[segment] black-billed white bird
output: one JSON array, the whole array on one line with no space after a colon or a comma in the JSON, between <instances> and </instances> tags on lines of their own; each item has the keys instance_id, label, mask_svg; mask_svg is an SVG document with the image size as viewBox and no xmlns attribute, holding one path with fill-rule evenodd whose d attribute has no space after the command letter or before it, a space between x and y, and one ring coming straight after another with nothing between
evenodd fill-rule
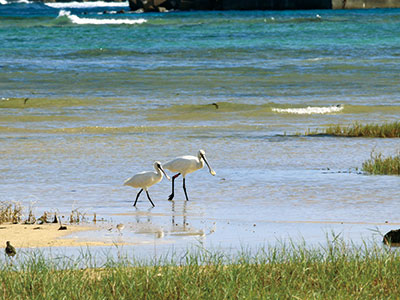
<instances>
[{"instance_id":1,"label":"black-billed white bird","mask_svg":"<svg viewBox=\"0 0 400 300\"><path fill-rule=\"evenodd\" d=\"M135 206L142 191L145 190L147 195L148 199L153 206L155 206L150 197L148 192L148 188L153 185L161 181L164 174L169 181L170 178L165 172L160 162L156 161L153 165L156 171L156 172L152 171L142 172L135 175L125 181L124 185L130 186L136 188L141 188L137 195L133 206Z\"/></svg>"},{"instance_id":2,"label":"black-billed white bird","mask_svg":"<svg viewBox=\"0 0 400 300\"><path fill-rule=\"evenodd\" d=\"M211 175L215 176L216 174L214 170L210 166L206 158L204 149L199 151L197 156L186 156L178 157L162 165L165 166L163 167L177 174L172 177L172 192L167 200L172 200L174 197L174 180L181 174L183 178L183 188L187 202L189 200L187 195L185 183L185 179L186 175L202 168L203 168L205 162L207 166Z\"/></svg>"}]
</instances>

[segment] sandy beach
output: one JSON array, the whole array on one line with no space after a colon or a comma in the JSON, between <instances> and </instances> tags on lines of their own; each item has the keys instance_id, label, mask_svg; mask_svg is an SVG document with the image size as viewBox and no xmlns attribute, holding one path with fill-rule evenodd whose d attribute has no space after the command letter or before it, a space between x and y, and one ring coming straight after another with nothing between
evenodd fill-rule
<instances>
[{"instance_id":1,"label":"sandy beach","mask_svg":"<svg viewBox=\"0 0 400 300\"><path fill-rule=\"evenodd\" d=\"M67 225L67 230L59 230L59 224L28 225L22 224L0 224L0 238L4 243L8 240L10 240L13 246L17 248L27 248L50 247L68 247L91 246L109 246L110 242L100 241L89 241L75 238L70 236L75 233L85 231L94 231L98 229L94 226Z\"/></svg>"}]
</instances>

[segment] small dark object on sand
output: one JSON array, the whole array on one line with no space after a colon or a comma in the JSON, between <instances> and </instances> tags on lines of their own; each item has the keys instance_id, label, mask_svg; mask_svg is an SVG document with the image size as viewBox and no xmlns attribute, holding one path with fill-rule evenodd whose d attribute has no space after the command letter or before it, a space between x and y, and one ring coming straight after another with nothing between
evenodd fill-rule
<instances>
[{"instance_id":1,"label":"small dark object on sand","mask_svg":"<svg viewBox=\"0 0 400 300\"><path fill-rule=\"evenodd\" d=\"M396 229L398 230L392 230L385 234L383 239L383 243L387 245L400 246L400 229Z\"/></svg>"},{"instance_id":2,"label":"small dark object on sand","mask_svg":"<svg viewBox=\"0 0 400 300\"><path fill-rule=\"evenodd\" d=\"M16 255L16 251L14 247L10 244L10 241L7 241L6 244L5 252L8 256L12 256L12 257Z\"/></svg>"},{"instance_id":3,"label":"small dark object on sand","mask_svg":"<svg viewBox=\"0 0 400 300\"><path fill-rule=\"evenodd\" d=\"M219 107L220 106L216 103L212 103L212 105L214 105L217 110Z\"/></svg>"},{"instance_id":4,"label":"small dark object on sand","mask_svg":"<svg viewBox=\"0 0 400 300\"><path fill-rule=\"evenodd\" d=\"M67 230L67 226L63 226L61 222L61 219L59 219L60 226L58 230Z\"/></svg>"}]
</instances>

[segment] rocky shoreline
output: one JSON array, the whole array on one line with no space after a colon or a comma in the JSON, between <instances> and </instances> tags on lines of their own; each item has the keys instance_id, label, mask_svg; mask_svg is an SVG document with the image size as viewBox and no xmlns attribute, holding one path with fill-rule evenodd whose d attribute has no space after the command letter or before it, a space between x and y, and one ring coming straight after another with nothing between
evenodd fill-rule
<instances>
[{"instance_id":1,"label":"rocky shoreline","mask_svg":"<svg viewBox=\"0 0 400 300\"><path fill-rule=\"evenodd\" d=\"M323 9L361 9L384 8L400 8L400 0L128 0L129 6L131 11L155 12L164 12L172 10L179 10L183 11L194 10L300 10ZM91 2L97 0L37 0L45 2ZM106 2L125 2L125 0L102 0Z\"/></svg>"},{"instance_id":2,"label":"rocky shoreline","mask_svg":"<svg viewBox=\"0 0 400 300\"><path fill-rule=\"evenodd\" d=\"M285 1L279 0L128 0L129 2L130 9L134 11L138 10L142 10L146 12L156 11L161 12L171 10L256 10L288 10L327 9L357 9L380 8L400 8L400 0L283 0Z\"/></svg>"}]
</instances>

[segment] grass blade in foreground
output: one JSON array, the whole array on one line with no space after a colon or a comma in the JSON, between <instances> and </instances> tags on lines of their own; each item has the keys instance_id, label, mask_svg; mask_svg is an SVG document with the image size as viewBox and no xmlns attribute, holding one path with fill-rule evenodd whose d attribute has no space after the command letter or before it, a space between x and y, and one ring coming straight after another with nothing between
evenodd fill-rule
<instances>
[{"instance_id":1,"label":"grass blade in foreground","mask_svg":"<svg viewBox=\"0 0 400 300\"><path fill-rule=\"evenodd\" d=\"M400 254L385 247L351 247L338 242L332 242L325 248L310 249L304 246L293 245L264 249L256 254L243 253L231 258L219 253L199 253L192 255L188 253L183 264L168 261L146 264L125 262L118 264L109 263L100 268L92 269L66 268L39 256L27 261L18 267L1 267L0 272L2 287L0 291L0 299L186 299L369 299L397 299L400 292Z\"/></svg>"}]
</instances>

